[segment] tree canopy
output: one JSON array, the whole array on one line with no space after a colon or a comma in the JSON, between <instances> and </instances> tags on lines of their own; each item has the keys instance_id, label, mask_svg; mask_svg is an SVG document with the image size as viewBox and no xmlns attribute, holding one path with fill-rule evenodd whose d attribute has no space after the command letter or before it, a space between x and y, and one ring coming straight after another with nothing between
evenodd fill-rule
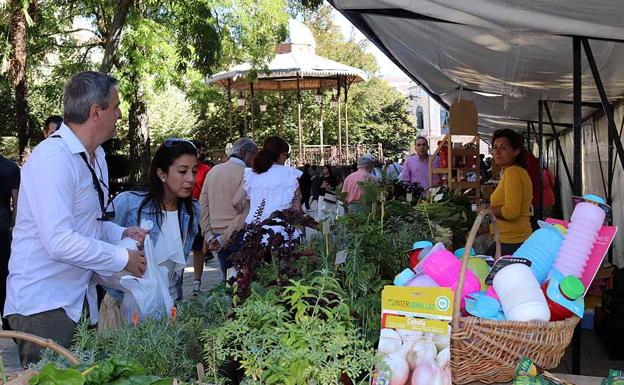
<instances>
[{"instance_id":1,"label":"tree canopy","mask_svg":"<svg viewBox=\"0 0 624 385\"><path fill-rule=\"evenodd\" d=\"M0 113L1 152L6 156L17 158L17 135L26 140L21 144L33 146L43 139L40 126L49 114L62 114L62 90L64 82L75 72L88 69L109 72L120 80L123 116L119 124L118 148L121 154L130 154L131 172L137 182L141 179L140 170L149 163L150 149L170 136L203 139L212 148L222 148L235 137L250 134L248 109L235 109L232 119L234 131L230 137L226 92L222 89L205 85L206 76L241 62L250 62L258 74L274 55L276 45L286 37L288 17L295 17L307 23L317 42L317 54L364 70L372 80L351 86L349 90L349 112L351 143L381 144L392 154L406 149L416 133L414 121L407 112L407 99L384 81L376 77L379 70L375 57L368 52L366 44L343 34L332 18L332 8L315 0L77 0L12 0L0 7L0 102L4 106ZM257 93L254 115L255 137L260 141L267 135L280 133L294 145L297 141L297 110L295 93ZM319 119L320 110L312 92L302 92L302 115L305 143L318 144L320 140ZM337 144L337 110L329 107L330 90L324 96L324 144ZM9 75L21 59L24 65L25 94L19 94ZM13 42L16 16L21 14L24 27L24 51L21 57ZM26 115L27 129L16 124L18 114ZM269 105L263 114L258 109L259 100ZM27 103L27 111L20 110L21 102Z\"/></svg>"}]
</instances>

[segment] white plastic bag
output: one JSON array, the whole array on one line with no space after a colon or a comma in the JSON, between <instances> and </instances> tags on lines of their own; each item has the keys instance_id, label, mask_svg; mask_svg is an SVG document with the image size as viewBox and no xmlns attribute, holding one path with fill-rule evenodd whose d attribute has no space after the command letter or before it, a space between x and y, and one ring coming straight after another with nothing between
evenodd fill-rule
<instances>
[{"instance_id":1,"label":"white plastic bag","mask_svg":"<svg viewBox=\"0 0 624 385\"><path fill-rule=\"evenodd\" d=\"M125 289L124 297L121 307L122 315L128 324L134 322L136 313L140 321L147 319L157 319L164 318L169 316L174 305L173 300L169 294L168 275L167 267L160 266L155 262L153 246L149 234L145 237L144 248L144 252L147 263L147 267L143 277L140 278L129 275L121 277L120 282L121 286ZM140 226L144 228L144 222Z\"/></svg>"}]
</instances>

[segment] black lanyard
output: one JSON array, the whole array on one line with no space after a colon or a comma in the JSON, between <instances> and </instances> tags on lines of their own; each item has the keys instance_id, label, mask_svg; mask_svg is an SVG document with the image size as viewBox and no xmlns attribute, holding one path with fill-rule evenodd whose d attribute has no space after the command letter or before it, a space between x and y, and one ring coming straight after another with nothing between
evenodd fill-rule
<instances>
[{"instance_id":1,"label":"black lanyard","mask_svg":"<svg viewBox=\"0 0 624 385\"><path fill-rule=\"evenodd\" d=\"M98 221L109 221L113 219L115 215L114 212L106 212L106 207L104 203L105 199L105 195L103 190L101 184L108 188L105 183L98 178L96 173L89 163L85 152L78 153L79 154L88 168L91 174L92 178L93 185L98 195L99 202L102 214L100 218L97 218ZM53 138L62 138L57 134L49 137Z\"/></svg>"}]
</instances>

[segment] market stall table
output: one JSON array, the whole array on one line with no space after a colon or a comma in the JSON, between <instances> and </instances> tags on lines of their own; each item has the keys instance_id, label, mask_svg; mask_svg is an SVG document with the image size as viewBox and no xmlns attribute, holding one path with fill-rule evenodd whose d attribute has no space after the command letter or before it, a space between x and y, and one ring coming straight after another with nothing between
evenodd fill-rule
<instances>
[{"instance_id":1,"label":"market stall table","mask_svg":"<svg viewBox=\"0 0 624 385\"><path fill-rule=\"evenodd\" d=\"M559 379L568 381L575 385L601 385L602 377L583 376L567 374L553 374ZM494 385L508 385L513 383L508 381L507 383L503 383L491 384ZM476 382L469 385L484 385L480 382Z\"/></svg>"}]
</instances>

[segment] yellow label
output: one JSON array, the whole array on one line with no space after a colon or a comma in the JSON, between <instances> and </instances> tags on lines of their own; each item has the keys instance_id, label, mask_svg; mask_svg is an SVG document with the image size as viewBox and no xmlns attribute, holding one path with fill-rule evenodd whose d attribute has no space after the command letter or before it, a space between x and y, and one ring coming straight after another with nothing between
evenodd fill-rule
<instances>
[{"instance_id":1,"label":"yellow label","mask_svg":"<svg viewBox=\"0 0 624 385\"><path fill-rule=\"evenodd\" d=\"M432 287L414 287L392 286L385 286L382 292L382 313L389 313L438 319L443 320L451 320L453 308L453 293L450 288Z\"/></svg>"},{"instance_id":2,"label":"yellow label","mask_svg":"<svg viewBox=\"0 0 624 385\"><path fill-rule=\"evenodd\" d=\"M424 333L443 334L448 334L448 321L421 318L417 318L401 315L395 315L387 314L384 319L384 328L399 329L415 331L419 331Z\"/></svg>"}]
</instances>

